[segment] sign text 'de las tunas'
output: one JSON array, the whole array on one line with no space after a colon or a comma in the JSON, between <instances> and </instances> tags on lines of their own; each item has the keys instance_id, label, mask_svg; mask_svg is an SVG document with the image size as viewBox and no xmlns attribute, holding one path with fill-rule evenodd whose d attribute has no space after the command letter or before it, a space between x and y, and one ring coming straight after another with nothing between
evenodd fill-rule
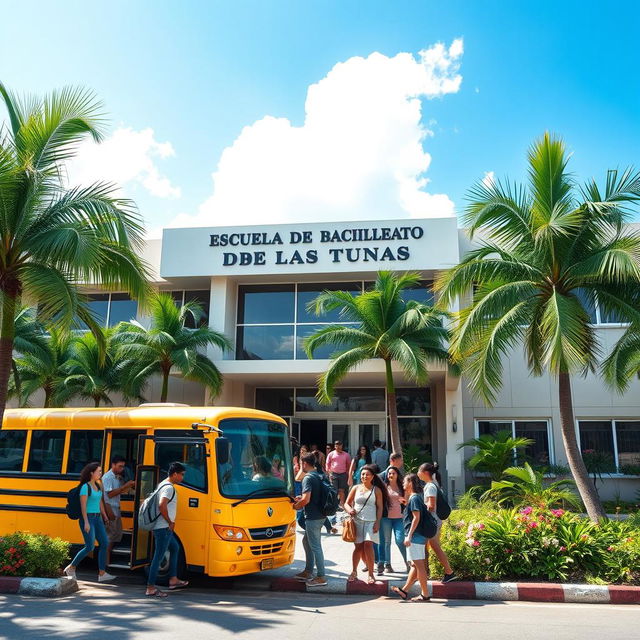
<instances>
[{"instance_id":1,"label":"sign text 'de las tunas'","mask_svg":"<svg viewBox=\"0 0 640 640\"><path fill-rule=\"evenodd\" d=\"M321 252L325 252L331 263L355 263L407 261L411 256L411 243L421 239L424 234L423 226L410 226L358 227L354 226L337 230L326 229L314 230L300 230L265 232L235 232L210 234L209 246L220 249L221 266L225 267L275 265L292 265L315 264L319 261Z\"/></svg>"}]
</instances>

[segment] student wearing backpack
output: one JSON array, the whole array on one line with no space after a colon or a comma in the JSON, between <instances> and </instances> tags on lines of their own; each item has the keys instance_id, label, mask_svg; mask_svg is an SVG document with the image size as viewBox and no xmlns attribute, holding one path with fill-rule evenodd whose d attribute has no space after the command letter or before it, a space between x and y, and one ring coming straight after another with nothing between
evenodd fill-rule
<instances>
[{"instance_id":1,"label":"student wearing backpack","mask_svg":"<svg viewBox=\"0 0 640 640\"><path fill-rule=\"evenodd\" d=\"M418 476L425 484L423 492L423 498L425 504L437 522L437 530L436 535L427 541L427 552L425 558L425 563L427 574L429 573L429 565L428 548L431 547L444 569L443 583L451 582L457 579L450 565L448 558L441 545L440 540L440 536L443 519L447 518L451 510L445 499L440 486L441 478L438 470L439 466L438 463L423 463L418 470Z\"/></svg>"},{"instance_id":2,"label":"student wearing backpack","mask_svg":"<svg viewBox=\"0 0 640 640\"><path fill-rule=\"evenodd\" d=\"M305 569L294 577L304 582L311 588L322 587L328 585L325 573L324 558L321 539L321 532L326 516L324 509L325 502L324 475L316 469L316 456L312 453L307 453L300 458L301 471L306 474L302 480L302 494L296 498L293 508L297 510L304 509L305 523L305 530L303 538L303 546L306 560ZM316 569L316 577L313 577L314 565Z\"/></svg>"},{"instance_id":3,"label":"student wearing backpack","mask_svg":"<svg viewBox=\"0 0 640 640\"><path fill-rule=\"evenodd\" d=\"M189 582L180 580L177 576L178 555L180 551L179 545L174 534L175 523L177 514L177 494L175 485L183 481L186 468L179 462L172 462L169 467L167 478L157 486L159 516L153 528L154 544L154 554L149 570L146 592L146 596L151 597L165 598L169 594L157 588L155 584L160 564L168 550L170 554L169 577L169 591L187 587Z\"/></svg>"},{"instance_id":4,"label":"student wearing backpack","mask_svg":"<svg viewBox=\"0 0 640 640\"><path fill-rule=\"evenodd\" d=\"M404 514L405 539L404 544L407 549L407 558L411 563L411 568L403 587L392 586L392 591L405 601L416 602L428 602L430 598L428 593L427 572L425 561L426 544L428 537L425 533L435 532L435 523L431 531L426 531L427 520L430 516L424 505L418 475L411 473L404 477L403 485L406 502L406 508ZM409 599L408 591L417 580L422 588L419 596Z\"/></svg>"},{"instance_id":5,"label":"student wearing backpack","mask_svg":"<svg viewBox=\"0 0 640 640\"><path fill-rule=\"evenodd\" d=\"M93 462L86 465L80 473L79 494L80 512L78 521L85 545L76 555L69 565L63 571L69 577L76 577L76 569L79 564L89 553L93 552L96 540L99 544L98 561L98 582L104 582L112 580L116 577L106 572L107 552L109 544L105 526L108 521L102 497L102 488L100 484L100 479L102 475L102 469L99 462Z\"/></svg>"}]
</instances>

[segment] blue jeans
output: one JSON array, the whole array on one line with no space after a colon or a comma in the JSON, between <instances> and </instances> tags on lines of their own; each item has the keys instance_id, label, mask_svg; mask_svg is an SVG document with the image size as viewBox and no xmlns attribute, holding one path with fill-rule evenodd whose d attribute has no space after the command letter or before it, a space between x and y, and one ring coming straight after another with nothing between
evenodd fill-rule
<instances>
[{"instance_id":1,"label":"blue jeans","mask_svg":"<svg viewBox=\"0 0 640 640\"><path fill-rule=\"evenodd\" d=\"M106 571L106 565L108 544L108 538L102 517L100 513L88 513L87 517L90 527L89 533L85 532L84 527L84 520L81 516L79 520L79 524L85 545L76 555L72 561L71 566L76 567L89 553L93 552L96 539L99 545L98 558L98 566L100 571Z\"/></svg>"},{"instance_id":2,"label":"blue jeans","mask_svg":"<svg viewBox=\"0 0 640 640\"><path fill-rule=\"evenodd\" d=\"M321 531L324 524L324 519L314 519L312 520L306 520L305 532L303 538L303 546L305 553L306 560L305 571L312 573L315 564L318 577L325 577L324 557L321 542Z\"/></svg>"},{"instance_id":3,"label":"blue jeans","mask_svg":"<svg viewBox=\"0 0 640 640\"><path fill-rule=\"evenodd\" d=\"M150 566L147 585L151 586L155 585L160 564L168 549L170 554L169 577L177 577L177 572L178 556L180 548L178 543L172 531L167 527L153 530L153 533L155 546L153 558Z\"/></svg>"},{"instance_id":4,"label":"blue jeans","mask_svg":"<svg viewBox=\"0 0 640 640\"><path fill-rule=\"evenodd\" d=\"M407 562L406 549L404 545L405 535L403 523L403 518L382 518L380 528L380 551L379 562L386 564L391 564L391 547L392 535L405 563Z\"/></svg>"}]
</instances>

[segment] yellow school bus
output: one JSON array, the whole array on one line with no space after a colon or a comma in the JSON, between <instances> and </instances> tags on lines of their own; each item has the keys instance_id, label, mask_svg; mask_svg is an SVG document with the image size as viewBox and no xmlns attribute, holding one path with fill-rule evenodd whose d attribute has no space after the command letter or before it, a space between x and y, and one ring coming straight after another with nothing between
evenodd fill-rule
<instances>
[{"instance_id":1,"label":"yellow school bus","mask_svg":"<svg viewBox=\"0 0 640 640\"><path fill-rule=\"evenodd\" d=\"M295 513L292 507L293 475L290 436L286 422L274 414L243 408L143 405L131 408L7 409L0 434L0 535L21 530L55 535L75 544L83 544L78 522L68 519L65 510L67 492L78 483L79 473L86 463L100 460L106 473L112 455L120 454L126 459L125 480L136 479L135 490L121 496L124 539L112 552L110 567L137 569L151 563L152 535L137 527L138 506L166 474L170 462L180 461L187 467L183 482L177 486L178 506L175 533L181 546L180 569L222 578L279 567L293 562L295 539ZM159 576L169 568L165 558Z\"/></svg>"}]
</instances>

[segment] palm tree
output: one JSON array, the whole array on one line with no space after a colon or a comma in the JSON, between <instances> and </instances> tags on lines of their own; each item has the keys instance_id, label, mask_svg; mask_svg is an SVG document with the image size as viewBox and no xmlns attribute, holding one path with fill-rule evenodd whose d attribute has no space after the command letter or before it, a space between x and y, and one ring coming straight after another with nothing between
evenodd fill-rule
<instances>
[{"instance_id":1,"label":"palm tree","mask_svg":"<svg viewBox=\"0 0 640 640\"><path fill-rule=\"evenodd\" d=\"M66 367L68 374L65 380L65 384L74 394L86 399L92 399L95 407L99 407L101 402L105 404L112 404L109 394L124 391L122 380L122 372L132 364L125 361L119 361L115 354L115 348L113 338L114 329L106 329L102 340L98 340L94 334L87 332L83 335L72 340L71 347L71 354ZM100 345L105 344L105 349Z\"/></svg>"},{"instance_id":2,"label":"palm tree","mask_svg":"<svg viewBox=\"0 0 640 640\"><path fill-rule=\"evenodd\" d=\"M27 306L21 306L16 313L15 322L15 331L13 356L11 365L12 371L12 378L10 381L10 387L9 396L15 395L20 403L22 398L21 379L19 369L17 365L16 359L21 354L31 354L37 357L46 358L48 350L48 341L44 328L36 318L36 314L34 309Z\"/></svg>"},{"instance_id":3,"label":"palm tree","mask_svg":"<svg viewBox=\"0 0 640 640\"><path fill-rule=\"evenodd\" d=\"M319 315L338 309L344 322L356 323L352 326L334 325L324 327L305 339L304 348L310 359L318 348L328 345L339 349L332 355L330 367L318 380L318 400L329 404L336 385L351 371L369 359L382 359L384 362L392 447L394 451L402 451L398 424L395 385L392 370L392 362L398 362L406 376L418 384L425 384L428 378L427 367L429 361L448 362L447 342L449 335L442 323L447 314L430 306L412 300L404 302L402 292L419 284L421 277L418 273L397 274L390 272L379 272L373 289L357 295L344 291L325 291L309 304L309 309Z\"/></svg>"},{"instance_id":4,"label":"palm tree","mask_svg":"<svg viewBox=\"0 0 640 640\"><path fill-rule=\"evenodd\" d=\"M502 383L503 359L514 346L523 343L532 375L541 375L546 370L557 379L562 434L567 460L590 518L596 520L606 516L578 448L571 392L571 376L595 370L599 363L599 338L591 323L589 309L598 304L604 313L616 315L622 322L640 324L640 235L625 225L630 215L630 206L640 198L640 175L630 170L608 172L604 191L592 180L579 189L567 169L568 156L561 141L546 134L529 149L529 188L498 181L478 183L472 190L464 221L472 238L480 231L480 246L466 254L458 265L441 275L436 283L443 305L473 293L471 303L457 314L451 347L454 359L462 364L472 390L491 405Z\"/></svg>"},{"instance_id":5,"label":"palm tree","mask_svg":"<svg viewBox=\"0 0 640 640\"><path fill-rule=\"evenodd\" d=\"M510 431L499 431L494 434L484 434L460 444L457 448L470 447L475 448L475 452L467 462L468 467L475 471L489 473L492 480L496 481L501 479L504 472L507 468L513 465L515 452L519 449L523 449L535 442L531 439L523 437L513 438Z\"/></svg>"},{"instance_id":6,"label":"palm tree","mask_svg":"<svg viewBox=\"0 0 640 640\"><path fill-rule=\"evenodd\" d=\"M58 327L69 327L78 316L94 331L97 327L78 289L79 283L96 282L108 289L123 288L139 299L147 292L146 269L138 255L142 245L142 222L131 201L116 198L114 185L99 182L86 187L65 187L63 164L73 156L78 143L88 136L99 142L102 137L101 107L92 92L83 89L65 88L42 99L32 98L21 100L13 95L0 82L0 98L8 112L8 126L0 129L0 291L2 298L0 333L0 425L6 404L15 332L15 315L23 296L37 307L41 320L52 320Z\"/></svg>"},{"instance_id":7,"label":"palm tree","mask_svg":"<svg viewBox=\"0 0 640 640\"><path fill-rule=\"evenodd\" d=\"M42 388L44 392L44 407L60 407L65 405L73 395L73 390L65 383L68 373L68 367L72 353L72 335L68 332L50 328L45 352L35 352L23 354L16 362L22 384L21 406L25 406L32 395Z\"/></svg>"},{"instance_id":8,"label":"palm tree","mask_svg":"<svg viewBox=\"0 0 640 640\"><path fill-rule=\"evenodd\" d=\"M131 363L124 381L131 393L139 394L152 375L160 374L162 378L161 402L167 402L169 377L172 370L177 370L184 378L198 382L206 386L214 396L219 394L222 386L222 377L217 366L199 350L212 346L222 350L231 349L231 344L226 336L205 326L199 326L203 313L202 307L193 301L187 302L179 309L169 294L159 293L149 301L151 322L148 328L135 321L120 323L114 336L118 357ZM184 326L188 318L192 318L197 328Z\"/></svg>"}]
</instances>

